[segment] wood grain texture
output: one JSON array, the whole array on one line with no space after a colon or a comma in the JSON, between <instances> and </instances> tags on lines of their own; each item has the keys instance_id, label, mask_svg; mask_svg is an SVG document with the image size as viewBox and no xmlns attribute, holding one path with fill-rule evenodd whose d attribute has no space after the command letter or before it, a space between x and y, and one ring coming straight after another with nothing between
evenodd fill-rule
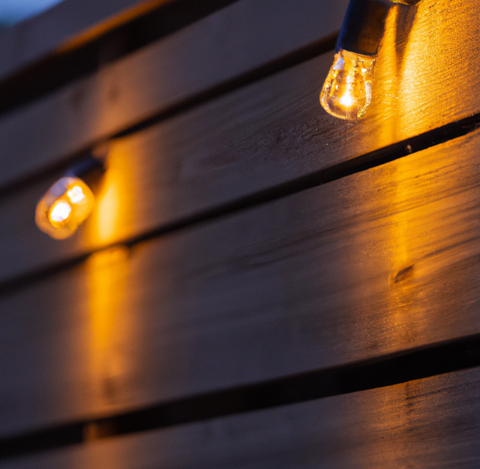
<instances>
[{"instance_id":1,"label":"wood grain texture","mask_svg":"<svg viewBox=\"0 0 480 469\"><path fill-rule=\"evenodd\" d=\"M318 92L332 58L327 54L225 96L221 98L129 137L113 142L110 169L105 178L104 194L117 199L114 215L109 218L113 228L98 236L99 219L105 211L111 213L104 201L82 231L71 240L59 243L46 238L33 225L32 211L39 196L54 181L41 181L0 201L0 218L11 221L0 227L0 279L5 279L34 268L132 236L215 206L320 170L456 119L476 109L476 100L467 98L478 75L471 56L465 57L465 50L473 50L458 39L435 41L422 38L446 14L445 24L467 21L467 10L460 4L450 14L451 6L437 4L435 9L420 10L416 14L410 41L399 44L413 60L405 59L404 71L398 75L396 98L393 97L391 37L386 37L378 67L375 103L365 120L355 124L338 121L323 112L318 103ZM52 119L58 118L59 129L64 124L68 135L60 131L51 144L46 140L33 157L41 155L43 150L50 154L74 141L74 146L82 146L83 137L101 128L101 119L92 121L89 113L75 127L76 118L63 120L62 113L51 110ZM430 62L432 73L428 81L422 62L413 59L424 47L444 47L436 53L438 66ZM19 136L12 123L11 134L16 135L15 145L30 144L49 130L39 126L27 141ZM30 159L17 159L11 168L27 172ZM123 114L114 106L104 104L114 118ZM452 62L449 68L442 62L445 53ZM106 87L98 92L99 99L105 99ZM455 76L455 87L449 87L450 76ZM41 112L34 119L43 123ZM49 159L44 152L42 162ZM89 125L82 131L82 122ZM469 81L460 87L462 79Z\"/></svg>"},{"instance_id":2,"label":"wood grain texture","mask_svg":"<svg viewBox=\"0 0 480 469\"><path fill-rule=\"evenodd\" d=\"M323 57L242 90L134 135L117 140L111 144L108 170L97 193L98 203L93 215L72 239L59 242L48 237L36 228L33 215L35 206L39 198L62 173L58 172L48 179L41 179L0 199L0 218L10 221L0 226L0 279L4 280L21 273L137 234L182 218L187 218L199 212L308 173L348 150L333 124L322 122L323 116L317 101L318 77L327 73L331 57ZM323 138L316 137L310 123L310 117L314 126L324 124ZM357 149L351 148L351 152L354 156ZM108 222L110 227L102 230ZM106 216L107 222L100 222Z\"/></svg>"},{"instance_id":3,"label":"wood grain texture","mask_svg":"<svg viewBox=\"0 0 480 469\"><path fill-rule=\"evenodd\" d=\"M243 0L143 50L107 67L94 76L80 81L33 105L5 116L0 121L0 138L2 142L2 163L1 186L63 159L92 144L171 106L319 39L339 28L346 1L336 4L334 11L326 10L326 3L308 0L293 4L286 0L280 4L271 0ZM476 1L423 0L417 8L398 7L389 18L387 31L378 60L374 104L368 117L360 125L370 129L369 149L374 149L479 111L474 95L479 86L480 66L475 58L480 44L480 29L473 26L480 16L480 7ZM327 126L337 125L339 134L354 145L364 146L353 138L355 133L349 131L351 124L340 123L325 115ZM318 75L314 101L318 102L318 93L324 78L324 73ZM324 127L312 127L320 139Z\"/></svg>"},{"instance_id":4,"label":"wood grain texture","mask_svg":"<svg viewBox=\"0 0 480 469\"><path fill-rule=\"evenodd\" d=\"M480 140L479 132L341 180L232 216L136 246L130 252L116 251L95 255L85 265L0 299L0 324L0 406L2 435L89 414L102 413L334 365L479 332L478 303L480 238L478 145Z\"/></svg>"},{"instance_id":5,"label":"wood grain texture","mask_svg":"<svg viewBox=\"0 0 480 469\"><path fill-rule=\"evenodd\" d=\"M81 80L25 108L13 111L0 119L0 138L2 142L2 172L0 176L0 186L57 162L123 129L221 83L234 78L326 36L339 29L348 0L333 3L315 0L302 0L293 4L288 0L242 0L124 59L107 66L94 76Z\"/></svg>"},{"instance_id":6,"label":"wood grain texture","mask_svg":"<svg viewBox=\"0 0 480 469\"><path fill-rule=\"evenodd\" d=\"M128 469L145 469L155 467L210 468L294 469L377 468L432 468L475 469L480 463L478 436L480 431L479 406L479 370L465 372L411 382L395 386L330 398L310 403L291 406L166 430L90 443L71 449L3 462L2 469L30 469L82 468L100 465L105 468Z\"/></svg>"}]
</instances>

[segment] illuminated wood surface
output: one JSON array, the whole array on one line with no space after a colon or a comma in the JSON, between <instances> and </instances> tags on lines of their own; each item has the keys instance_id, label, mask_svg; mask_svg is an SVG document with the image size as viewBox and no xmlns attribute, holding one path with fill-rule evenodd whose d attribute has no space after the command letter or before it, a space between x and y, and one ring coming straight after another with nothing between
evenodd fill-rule
<instances>
[{"instance_id":1,"label":"illuminated wood surface","mask_svg":"<svg viewBox=\"0 0 480 469\"><path fill-rule=\"evenodd\" d=\"M318 59L238 91L219 100L130 136L113 142L104 186L107 193L113 187L117 206L108 209L109 198L101 195L97 213L73 239L60 242L51 239L37 229L32 216L32 211L41 195L62 173L47 179L41 178L0 202L0 219L9 219L10 223L0 225L0 239L13 240L8 244L0 245L0 280L5 279L69 256L126 238L156 227L289 180L326 165L338 156L337 146L331 143L340 144L336 128L318 104L319 77L325 76L331 64L331 53ZM97 222L104 212L113 208L112 228L104 235L98 233ZM316 138L312 125L325 127L323 138ZM357 148L350 148L351 154L356 155Z\"/></svg>"},{"instance_id":2,"label":"illuminated wood surface","mask_svg":"<svg viewBox=\"0 0 480 469\"><path fill-rule=\"evenodd\" d=\"M90 467L99 465L103 467L147 469L153 467L216 468L301 469L364 468L405 467L463 469L476 469L480 463L480 449L477 442L480 429L478 389L480 378L478 369L434 378L297 405L166 430L96 442L74 448L3 463L3 469L50 469L70 467Z\"/></svg>"},{"instance_id":3,"label":"illuminated wood surface","mask_svg":"<svg viewBox=\"0 0 480 469\"><path fill-rule=\"evenodd\" d=\"M318 94L333 55L324 50L339 26L346 0L329 7L315 0L241 0L103 67L96 72L0 117L1 160L0 185L0 450L11 436L80 422L81 441L95 437L96 428L84 428L82 423L209 393L233 391L271 380L351 366L364 371L361 360L381 360L391 353L416 350L431 351L443 343L479 334L480 176L477 90L479 85L480 1L422 0L417 9L392 9L377 68L374 103L365 120L355 124L337 121L319 109ZM404 384L334 397L265 411L277 396L266 394L245 403L247 413L155 432L113 438L16 460L0 460L0 468L84 467L104 461L103 467L321 467L476 467L478 369L415 382L413 364L406 372L396 369ZM110 166L100 189L96 211L75 237L62 243L48 239L32 225L36 200L58 174L43 172L127 128L128 134L111 142ZM88 35L96 14L103 29L116 8L115 22L130 2L93 8L72 30L72 42ZM50 276L48 266L133 236L132 246L101 251ZM17 64L43 53L67 30L29 50L34 27ZM337 168L334 178L314 187L308 177ZM432 361L418 365L427 377L441 373ZM368 164L347 172L368 153L381 149ZM468 347L464 359L452 358L454 370L468 367ZM423 134L423 152L411 147L411 137ZM363 388L385 386L370 373ZM2 70L13 70L16 62L5 59ZM446 133L425 133L451 123ZM48 14L38 20L38 32L46 25ZM30 278L27 274L42 266L47 269ZM350 392L334 384L332 393ZM460 120L473 115L468 128ZM181 422L182 411L171 422Z\"/></svg>"},{"instance_id":4,"label":"illuminated wood surface","mask_svg":"<svg viewBox=\"0 0 480 469\"><path fill-rule=\"evenodd\" d=\"M320 39L339 28L344 5L324 19L325 25L319 25L325 6L319 1L304 0L301 7L286 0L283 9L271 0L257 2L241 1L131 56L110 65L93 76L80 81L23 109L2 117L0 121L0 136L3 146L2 158L5 163L0 179L1 186L46 166L62 160L102 139L195 95ZM348 142L366 151L381 147L478 111L475 100L464 98L478 89L479 65L475 59L480 43L480 29L472 26L480 15L477 1L458 2L423 0L413 17L405 13L391 15L388 31L378 61L375 105L360 127L369 129L374 138L356 140L350 124L334 124L333 118L325 117L327 127L337 125L340 135L348 131ZM322 66L314 92L307 97L317 103L324 76ZM325 161L324 165L353 156L342 149L332 161ZM31 129L27 140L20 131L26 128ZM316 122L317 109L308 122ZM249 34L243 37L242 33L247 30Z\"/></svg>"},{"instance_id":5,"label":"illuminated wood surface","mask_svg":"<svg viewBox=\"0 0 480 469\"><path fill-rule=\"evenodd\" d=\"M23 109L15 110L0 118L0 135L4 168L0 176L0 186L66 158L105 138L154 114L168 109L184 100L266 64L337 31L340 27L347 1L343 0L332 3L315 0L302 0L300 9L298 2L293 4L288 0L242 0L130 56L104 67L96 74L79 81ZM30 130L27 140L23 133L26 128ZM20 153L23 159L16 158Z\"/></svg>"},{"instance_id":6,"label":"illuminated wood surface","mask_svg":"<svg viewBox=\"0 0 480 469\"><path fill-rule=\"evenodd\" d=\"M136 246L128 253L119 251L95 255L85 264L0 299L1 369L2 434L97 412L111 411L343 363L480 332L478 312L479 199L477 154L480 137L479 132L361 173L231 216Z\"/></svg>"},{"instance_id":7,"label":"illuminated wood surface","mask_svg":"<svg viewBox=\"0 0 480 469\"><path fill-rule=\"evenodd\" d=\"M423 1L416 14L408 47L401 46L404 64L397 83L393 78L397 65L391 60L393 37L387 36L377 72L376 102L366 119L356 124L341 122L324 113L318 102L318 92L332 59L332 54L327 54L238 90L210 103L112 143L111 168L107 183L115 187L119 210L114 229L103 237L93 236L95 217L76 238L59 244L39 233L33 225L31 210L42 193L54 181L42 179L4 200L0 207L0 217L12 221L0 227L0 239L15 239L14 243L0 249L0 279L5 279L91 249L124 239L213 207L331 166L458 119L478 110L476 100L467 99L480 75L474 53L477 38L469 37L470 44L465 44L453 25L471 23L475 5L463 3L455 6L453 15L450 3L427 8L429 0ZM6 168L28 173L31 164L30 156L42 164L57 151L64 157L69 152L61 145L75 145L75 150L91 142L92 134L102 128L101 122L91 118L92 103L81 107L85 114L69 118L54 108L35 114L35 122L44 122L42 116L47 114L59 119L52 139L30 152L19 152L25 156L19 163L14 146L7 151L9 139L15 145L33 145L37 137L21 138L18 133L22 126L6 116L8 133L3 140L6 154L15 158L16 164ZM133 119L143 93L145 105L157 107L158 103L147 90L163 93L155 83L155 71L141 66L141 61L158 66L160 57L147 56L151 50L169 50L176 37L112 66L117 70L111 77L122 77L125 92L139 96L138 100L130 98L132 113L106 104L103 108L115 119ZM446 16L440 44L430 32L431 24ZM139 80L147 74L151 89L148 85L136 86L128 77L138 77L127 70L138 72ZM195 31L205 30L204 22L212 21L238 4L221 11L195 26ZM419 61L419 56L426 48L444 48ZM84 89L98 90L98 99L107 99L108 94L100 85ZM45 129L39 126L37 136L45 142ZM82 122L88 124L88 131L81 132ZM448 56L451 63L448 67L441 61ZM101 73L89 80L101 80Z\"/></svg>"}]
</instances>

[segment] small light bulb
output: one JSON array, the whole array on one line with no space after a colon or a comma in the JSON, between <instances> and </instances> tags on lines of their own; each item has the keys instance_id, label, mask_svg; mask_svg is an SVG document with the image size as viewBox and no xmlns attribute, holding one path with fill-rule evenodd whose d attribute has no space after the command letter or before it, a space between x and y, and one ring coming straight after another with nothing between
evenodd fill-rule
<instances>
[{"instance_id":1,"label":"small light bulb","mask_svg":"<svg viewBox=\"0 0 480 469\"><path fill-rule=\"evenodd\" d=\"M334 62L326 79L320 97L321 104L326 111L333 116L341 119L352 120L359 119L364 116L372 100L372 86L376 56L371 56L359 54L340 49L335 56Z\"/></svg>"},{"instance_id":2,"label":"small light bulb","mask_svg":"<svg viewBox=\"0 0 480 469\"><path fill-rule=\"evenodd\" d=\"M93 209L94 201L94 195L86 183L77 177L63 177L54 184L39 201L36 208L35 220L39 229L56 239L63 239L72 235L78 227L89 215Z\"/></svg>"},{"instance_id":3,"label":"small light bulb","mask_svg":"<svg viewBox=\"0 0 480 469\"><path fill-rule=\"evenodd\" d=\"M49 214L49 218L52 223L61 223L65 222L72 212L72 208L69 204L65 202L57 201L52 207Z\"/></svg>"}]
</instances>

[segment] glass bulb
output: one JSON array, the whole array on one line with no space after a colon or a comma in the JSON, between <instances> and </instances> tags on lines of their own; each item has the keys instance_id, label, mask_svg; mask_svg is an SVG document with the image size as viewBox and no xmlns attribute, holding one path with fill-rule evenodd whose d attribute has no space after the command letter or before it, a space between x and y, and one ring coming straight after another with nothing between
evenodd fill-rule
<instances>
[{"instance_id":1,"label":"glass bulb","mask_svg":"<svg viewBox=\"0 0 480 469\"><path fill-rule=\"evenodd\" d=\"M94 201L94 195L86 183L80 179L75 177L65 177L60 179L53 185L50 188L37 204L35 218L36 223L39 229L56 239L63 239L72 235L78 227L89 215L93 209Z\"/></svg>"},{"instance_id":2,"label":"glass bulb","mask_svg":"<svg viewBox=\"0 0 480 469\"><path fill-rule=\"evenodd\" d=\"M330 70L320 95L320 100L321 104L326 111L333 116L342 119L351 120L355 120L364 116L372 100L372 86L376 56L368 56L355 53L340 49L335 56L334 63Z\"/></svg>"}]
</instances>

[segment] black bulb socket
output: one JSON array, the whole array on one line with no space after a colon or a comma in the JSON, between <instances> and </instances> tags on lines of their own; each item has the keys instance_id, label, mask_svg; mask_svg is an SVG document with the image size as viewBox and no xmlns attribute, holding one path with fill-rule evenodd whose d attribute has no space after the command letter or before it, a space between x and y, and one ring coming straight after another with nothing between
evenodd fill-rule
<instances>
[{"instance_id":1,"label":"black bulb socket","mask_svg":"<svg viewBox=\"0 0 480 469\"><path fill-rule=\"evenodd\" d=\"M102 176L106 169L106 161L107 151L104 154L100 155L89 153L84 156L71 166L69 168L64 175L66 177L76 177L81 179L93 189L96 185L97 186Z\"/></svg>"},{"instance_id":2,"label":"black bulb socket","mask_svg":"<svg viewBox=\"0 0 480 469\"><path fill-rule=\"evenodd\" d=\"M342 49L362 55L373 56L377 55L381 41L384 35L386 19L390 8L395 4L388 0L350 0L337 42L336 49L337 52Z\"/></svg>"}]
</instances>

